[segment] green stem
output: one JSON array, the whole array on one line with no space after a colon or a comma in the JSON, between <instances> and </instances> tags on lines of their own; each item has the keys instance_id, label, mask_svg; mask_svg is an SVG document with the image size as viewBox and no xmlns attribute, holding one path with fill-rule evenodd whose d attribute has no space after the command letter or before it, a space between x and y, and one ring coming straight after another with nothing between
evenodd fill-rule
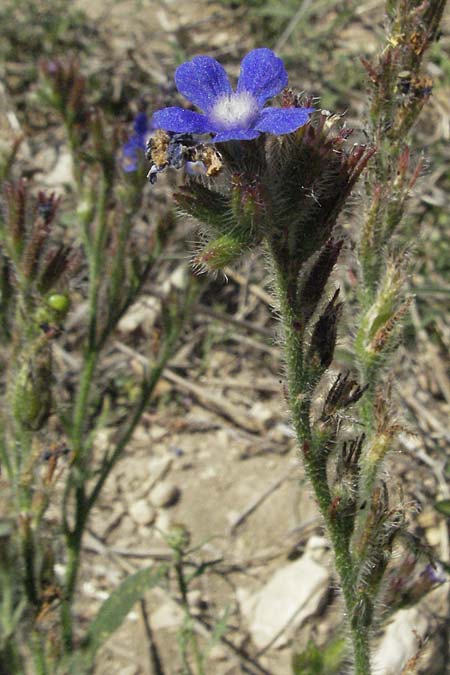
<instances>
[{"instance_id":1,"label":"green stem","mask_svg":"<svg viewBox=\"0 0 450 675\"><path fill-rule=\"evenodd\" d=\"M68 141L70 154L72 159L73 173L78 193L82 192L81 191L83 181L82 178L82 167L79 155L80 140L74 129L73 124L64 119L65 128Z\"/></svg>"},{"instance_id":2,"label":"green stem","mask_svg":"<svg viewBox=\"0 0 450 675\"><path fill-rule=\"evenodd\" d=\"M78 572L80 561L80 557L81 537L74 535L69 540L67 544L67 554L65 578L65 593L61 603L61 622L62 638L65 652L70 653L73 649L73 626L72 603Z\"/></svg>"},{"instance_id":3,"label":"green stem","mask_svg":"<svg viewBox=\"0 0 450 675\"><path fill-rule=\"evenodd\" d=\"M33 631L31 642L31 647L33 659L34 667L34 671L35 675L48 675L48 671L45 654L41 641L41 637L37 631Z\"/></svg>"},{"instance_id":4,"label":"green stem","mask_svg":"<svg viewBox=\"0 0 450 675\"><path fill-rule=\"evenodd\" d=\"M74 408L71 433L72 450L77 460L82 450L85 424L90 391L97 362L99 356L96 350L88 350L85 356L84 363L76 398Z\"/></svg>"},{"instance_id":5,"label":"green stem","mask_svg":"<svg viewBox=\"0 0 450 675\"><path fill-rule=\"evenodd\" d=\"M183 552L177 549L174 556L175 558L175 570L178 587L181 597L181 603L185 612L186 617L188 624L188 632L189 640L194 656L197 671L197 675L204 675L203 657L199 646L196 634L191 625L192 620L190 610L188 598L188 583L186 580L184 573L184 561ZM190 673L191 672L187 659L185 664Z\"/></svg>"},{"instance_id":6,"label":"green stem","mask_svg":"<svg viewBox=\"0 0 450 675\"><path fill-rule=\"evenodd\" d=\"M311 364L305 364L304 332L300 330L295 320L295 311L288 299L296 296L288 289L288 282L282 270L278 269L278 288L281 312L284 328L289 399L293 422L299 444L303 449L303 457L306 472L315 493L320 511L325 521L333 549L336 569L340 579L351 635L355 675L371 675L369 630L359 619L356 577L350 547L350 536L348 532L343 532L339 520L335 519L330 512L331 498L327 475L327 456L322 452L321 439L316 438L311 428L310 419L311 402L317 380L317 374Z\"/></svg>"},{"instance_id":7,"label":"green stem","mask_svg":"<svg viewBox=\"0 0 450 675\"><path fill-rule=\"evenodd\" d=\"M103 266L105 262L104 251L104 246L107 227L107 207L108 199L111 187L104 174L102 174L97 213L97 222L94 236L92 244L85 236L85 243L89 266L89 285L88 296L89 316L88 339L88 346L90 351L97 351L97 337L98 323L97 319L98 303L98 295L100 287Z\"/></svg>"},{"instance_id":8,"label":"green stem","mask_svg":"<svg viewBox=\"0 0 450 675\"><path fill-rule=\"evenodd\" d=\"M355 675L368 675L372 672L371 667L369 638L367 629L357 627L352 629L351 636L353 649L354 665Z\"/></svg>"},{"instance_id":9,"label":"green stem","mask_svg":"<svg viewBox=\"0 0 450 675\"><path fill-rule=\"evenodd\" d=\"M39 601L35 578L34 562L36 553L33 538L33 534L29 522L25 521L20 525L20 537L22 556L24 563L24 584L27 597L29 602L36 607ZM25 513L24 518L28 517Z\"/></svg>"}]
</instances>

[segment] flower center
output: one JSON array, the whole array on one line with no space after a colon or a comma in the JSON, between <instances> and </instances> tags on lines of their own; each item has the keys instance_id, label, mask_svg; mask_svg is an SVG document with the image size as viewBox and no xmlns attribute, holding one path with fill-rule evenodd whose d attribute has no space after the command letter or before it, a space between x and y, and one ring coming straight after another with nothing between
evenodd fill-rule
<instances>
[{"instance_id":1,"label":"flower center","mask_svg":"<svg viewBox=\"0 0 450 675\"><path fill-rule=\"evenodd\" d=\"M256 99L249 93L244 91L239 93L225 94L218 99L211 110L209 115L210 119L223 129L232 129L237 128L247 129L258 114L258 105Z\"/></svg>"}]
</instances>

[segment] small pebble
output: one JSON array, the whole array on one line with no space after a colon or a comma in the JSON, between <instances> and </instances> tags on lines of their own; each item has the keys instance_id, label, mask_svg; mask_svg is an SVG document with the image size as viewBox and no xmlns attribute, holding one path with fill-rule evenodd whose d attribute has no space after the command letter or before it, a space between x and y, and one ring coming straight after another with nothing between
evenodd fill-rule
<instances>
[{"instance_id":1,"label":"small pebble","mask_svg":"<svg viewBox=\"0 0 450 675\"><path fill-rule=\"evenodd\" d=\"M158 513L155 524L156 529L161 535L164 540L164 535L167 535L170 530L172 526L172 519L169 513L165 511L161 511L163 512Z\"/></svg>"},{"instance_id":2,"label":"small pebble","mask_svg":"<svg viewBox=\"0 0 450 675\"><path fill-rule=\"evenodd\" d=\"M212 646L209 652L209 658L216 661L224 661L228 659L229 655L225 647L221 644L217 644Z\"/></svg>"},{"instance_id":3,"label":"small pebble","mask_svg":"<svg viewBox=\"0 0 450 675\"><path fill-rule=\"evenodd\" d=\"M152 505L148 503L148 501L144 499L140 499L130 505L129 510L130 515L134 522L139 525L147 525L152 523L155 519L156 515L155 510Z\"/></svg>"},{"instance_id":4,"label":"small pebble","mask_svg":"<svg viewBox=\"0 0 450 675\"><path fill-rule=\"evenodd\" d=\"M170 482L162 481L152 491L150 496L153 504L158 507L166 508L174 505L179 499L181 493L179 487Z\"/></svg>"},{"instance_id":5,"label":"small pebble","mask_svg":"<svg viewBox=\"0 0 450 675\"><path fill-rule=\"evenodd\" d=\"M207 606L203 599L201 591L197 589L192 589L194 590L189 591L187 597L191 612L193 616L200 616L204 607Z\"/></svg>"}]
</instances>

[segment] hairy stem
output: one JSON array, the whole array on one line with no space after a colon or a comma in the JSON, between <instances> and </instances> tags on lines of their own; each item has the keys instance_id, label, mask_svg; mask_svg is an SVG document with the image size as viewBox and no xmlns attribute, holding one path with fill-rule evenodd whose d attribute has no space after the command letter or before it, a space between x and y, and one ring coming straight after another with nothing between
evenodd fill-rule
<instances>
[{"instance_id":1,"label":"hairy stem","mask_svg":"<svg viewBox=\"0 0 450 675\"><path fill-rule=\"evenodd\" d=\"M305 358L304 332L295 320L296 312L289 300L293 295L289 288L289 284L282 270L278 269L277 278L280 310L284 329L289 402L293 423L300 446L303 450L303 459L306 473L312 485L320 511L325 521L334 554L335 566L340 579L346 611L350 627L355 675L371 675L369 630L360 619L357 605L358 599L356 584L357 574L353 562L350 547L350 536L340 528L340 521L334 518L331 511L331 498L327 475L327 457L321 446L321 439L317 438L311 427L310 418L311 404L317 377Z\"/></svg>"}]
</instances>

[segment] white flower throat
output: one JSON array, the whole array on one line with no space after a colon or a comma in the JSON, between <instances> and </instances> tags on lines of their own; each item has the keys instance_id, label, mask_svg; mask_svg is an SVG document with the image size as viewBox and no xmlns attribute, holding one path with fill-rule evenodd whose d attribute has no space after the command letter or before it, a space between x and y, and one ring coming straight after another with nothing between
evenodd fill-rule
<instances>
[{"instance_id":1,"label":"white flower throat","mask_svg":"<svg viewBox=\"0 0 450 675\"><path fill-rule=\"evenodd\" d=\"M225 94L218 99L209 113L209 118L224 129L230 129L239 127L247 129L258 113L258 105L256 99L249 93L244 91L239 93Z\"/></svg>"}]
</instances>

